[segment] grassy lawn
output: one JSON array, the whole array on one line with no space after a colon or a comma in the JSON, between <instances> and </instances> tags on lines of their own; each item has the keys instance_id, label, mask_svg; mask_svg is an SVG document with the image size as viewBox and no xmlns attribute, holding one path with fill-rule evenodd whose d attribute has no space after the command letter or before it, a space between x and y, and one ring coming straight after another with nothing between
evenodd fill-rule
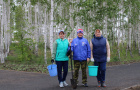
<instances>
[{"instance_id":1,"label":"grassy lawn","mask_svg":"<svg viewBox=\"0 0 140 90\"><path fill-rule=\"evenodd\" d=\"M18 59L18 55L21 53L13 47L15 46L11 46L10 48L10 52L8 56L5 60L5 63L4 64L0 64L0 69L5 70L15 70L20 71L35 72L44 73L48 73L47 68L47 66L51 64L51 53L49 49L47 49L47 64L45 64L44 57L44 51L43 44L40 44L39 47L40 47L38 51L38 56L34 55L32 55L32 59L31 60L27 60L21 61ZM127 55L126 57L126 52L125 48L120 47L120 53L121 59L119 60L117 53L117 49L114 45L113 50L112 52L111 50L111 61L108 63L107 64L108 66L113 65L124 64L129 63L140 62L140 57L138 53L138 50L137 49L133 49L132 53L133 57L130 56L130 52L128 50ZM69 61L69 72L71 69L70 66L71 68L70 60ZM93 65L93 62L92 62L88 65Z\"/></svg>"}]
</instances>

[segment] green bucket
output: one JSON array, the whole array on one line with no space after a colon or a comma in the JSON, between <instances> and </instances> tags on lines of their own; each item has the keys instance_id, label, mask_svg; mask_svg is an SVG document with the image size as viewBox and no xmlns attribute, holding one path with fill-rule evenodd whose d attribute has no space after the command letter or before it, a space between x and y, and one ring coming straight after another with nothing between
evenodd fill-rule
<instances>
[{"instance_id":1,"label":"green bucket","mask_svg":"<svg viewBox=\"0 0 140 90\"><path fill-rule=\"evenodd\" d=\"M97 76L98 68L98 66L88 66L89 77L90 76Z\"/></svg>"}]
</instances>

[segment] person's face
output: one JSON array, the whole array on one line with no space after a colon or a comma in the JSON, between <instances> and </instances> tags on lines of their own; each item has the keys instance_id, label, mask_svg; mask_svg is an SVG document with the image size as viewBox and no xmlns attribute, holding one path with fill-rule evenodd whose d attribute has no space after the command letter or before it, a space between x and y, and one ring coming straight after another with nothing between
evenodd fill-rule
<instances>
[{"instance_id":1,"label":"person's face","mask_svg":"<svg viewBox=\"0 0 140 90\"><path fill-rule=\"evenodd\" d=\"M65 36L64 32L60 32L59 35L60 38L63 39L64 39Z\"/></svg>"},{"instance_id":2,"label":"person's face","mask_svg":"<svg viewBox=\"0 0 140 90\"><path fill-rule=\"evenodd\" d=\"M83 37L83 33L78 33L78 35L77 33L78 37Z\"/></svg>"},{"instance_id":3,"label":"person's face","mask_svg":"<svg viewBox=\"0 0 140 90\"><path fill-rule=\"evenodd\" d=\"M98 29L95 33L96 38L97 37L101 37L101 34L99 30Z\"/></svg>"}]
</instances>

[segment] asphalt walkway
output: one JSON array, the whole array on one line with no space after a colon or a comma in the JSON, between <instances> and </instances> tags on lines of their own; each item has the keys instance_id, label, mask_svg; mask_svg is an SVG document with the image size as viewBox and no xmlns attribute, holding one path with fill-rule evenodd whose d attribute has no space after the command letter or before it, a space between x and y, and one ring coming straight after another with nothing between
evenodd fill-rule
<instances>
[{"instance_id":1,"label":"asphalt walkway","mask_svg":"<svg viewBox=\"0 0 140 90\"><path fill-rule=\"evenodd\" d=\"M50 77L50 76L46 74L36 73L27 72L15 71L4 70L0 70L0 90L73 90L71 86L70 86L71 73L69 71L66 82L70 85L68 86L63 88L61 88L58 86L58 82L57 77ZM135 63L131 64L123 65L107 67L106 77L106 81L107 87L105 88L102 87L98 88L97 86L97 82L96 77L92 77L88 76L88 86L90 87L85 87L81 86L82 82L81 84L81 71L79 74L79 84L77 88L77 90L121 90L128 87L136 85L140 85L140 63Z\"/></svg>"}]
</instances>

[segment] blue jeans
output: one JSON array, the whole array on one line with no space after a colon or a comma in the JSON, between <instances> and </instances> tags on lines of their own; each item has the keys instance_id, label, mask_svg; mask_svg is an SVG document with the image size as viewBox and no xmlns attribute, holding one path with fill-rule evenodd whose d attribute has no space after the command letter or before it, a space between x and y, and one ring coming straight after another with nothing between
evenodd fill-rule
<instances>
[{"instance_id":1,"label":"blue jeans","mask_svg":"<svg viewBox=\"0 0 140 90\"><path fill-rule=\"evenodd\" d=\"M59 83L65 81L66 79L66 78L68 71L68 61L56 61L57 67L58 77ZM62 67L63 69L63 77L62 74Z\"/></svg>"},{"instance_id":2,"label":"blue jeans","mask_svg":"<svg viewBox=\"0 0 140 90\"><path fill-rule=\"evenodd\" d=\"M94 62L94 65L99 67L98 68L97 80L101 82L101 83L104 82L105 82L105 78L106 68L106 62Z\"/></svg>"}]
</instances>

